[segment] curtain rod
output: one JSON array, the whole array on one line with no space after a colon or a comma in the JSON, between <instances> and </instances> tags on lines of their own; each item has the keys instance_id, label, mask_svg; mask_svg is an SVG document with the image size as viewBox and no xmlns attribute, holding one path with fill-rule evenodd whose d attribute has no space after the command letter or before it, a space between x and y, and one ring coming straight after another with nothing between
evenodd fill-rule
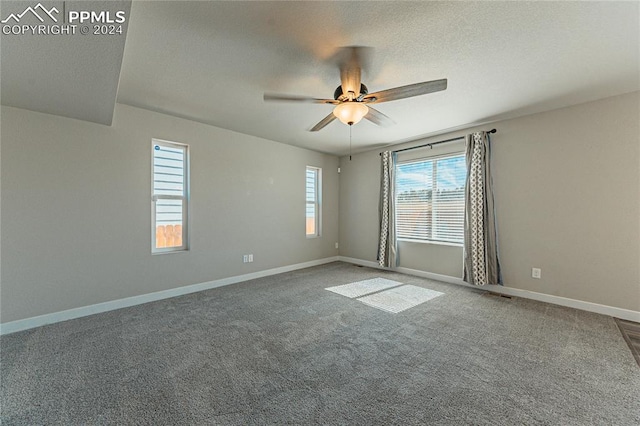
<instances>
[{"instance_id":1,"label":"curtain rod","mask_svg":"<svg viewBox=\"0 0 640 426\"><path fill-rule=\"evenodd\" d=\"M411 150L426 147L431 147L431 148L435 145L461 140L465 139L464 135L463 137L458 137L436 142L424 144L422 145L411 147L393 151L391 151L396 153L399 152ZM485 132L489 134L495 133L498 131L494 128ZM382 155L382 153L379 154Z\"/></svg>"}]
</instances>

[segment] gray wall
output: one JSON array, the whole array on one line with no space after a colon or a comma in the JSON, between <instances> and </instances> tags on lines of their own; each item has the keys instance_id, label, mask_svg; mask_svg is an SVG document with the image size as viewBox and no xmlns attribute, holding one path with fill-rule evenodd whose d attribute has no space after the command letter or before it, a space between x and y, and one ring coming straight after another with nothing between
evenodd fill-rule
<instances>
[{"instance_id":1,"label":"gray wall","mask_svg":"<svg viewBox=\"0 0 640 426\"><path fill-rule=\"evenodd\" d=\"M6 322L93 304L338 255L334 245L338 240L338 158L331 156L127 106L117 105L112 127L2 106L1 223L1 322ZM190 144L191 153L191 250L183 253L151 255L151 138L156 138ZM321 238L305 238L305 165L323 167L323 234ZM242 264L242 254L254 253L254 263Z\"/></svg>"},{"instance_id":2,"label":"gray wall","mask_svg":"<svg viewBox=\"0 0 640 426\"><path fill-rule=\"evenodd\" d=\"M499 132L493 136L493 165L501 260L505 286L632 310L640 310L640 91L598 101L500 122L395 147L403 147L460 136L473 131L496 127ZM341 159L340 194L340 255L364 260L376 261L380 162L377 150ZM400 244L400 266L460 278L462 274L462 248L405 242ZM531 267L542 268L542 279L531 279Z\"/></svg>"}]
</instances>

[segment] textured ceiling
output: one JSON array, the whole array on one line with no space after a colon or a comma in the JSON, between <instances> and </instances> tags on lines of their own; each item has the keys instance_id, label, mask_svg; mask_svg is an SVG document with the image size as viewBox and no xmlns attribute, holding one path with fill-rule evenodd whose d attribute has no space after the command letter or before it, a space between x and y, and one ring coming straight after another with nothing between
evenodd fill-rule
<instances>
[{"instance_id":1,"label":"textured ceiling","mask_svg":"<svg viewBox=\"0 0 640 426\"><path fill-rule=\"evenodd\" d=\"M364 120L353 127L353 150L415 139L450 129L572 105L639 89L640 11L639 2L391 2L134 2L124 59L118 102L185 117L253 135L321 151L342 154L348 151L349 127L336 120L317 134L306 131L331 111L330 105L265 103L262 98L264 91L329 98L340 83L338 68L329 60L340 46L360 45L373 47L373 55L362 79L371 92L401 85L447 77L447 91L377 105L377 109L394 119L397 124L384 129Z\"/></svg>"},{"instance_id":2,"label":"textured ceiling","mask_svg":"<svg viewBox=\"0 0 640 426\"><path fill-rule=\"evenodd\" d=\"M376 108L396 121L395 125L384 129L364 120L353 127L353 150L357 151L415 139L473 125L563 107L640 89L640 2L398 2L303 2L133 1L124 51L116 42L100 45L74 40L74 44L52 40L37 46L32 38L30 54L7 44L2 36L2 103L99 122L113 110L116 87L118 102L183 117L248 134L324 152L345 154L349 146L349 128L336 120L316 134L307 131L332 110L328 105L263 102L263 92L270 92L330 98L341 80L332 57L341 46L370 46L373 53L362 79L371 92L423 81L448 78L448 90L414 98L379 104Z\"/></svg>"},{"instance_id":3,"label":"textured ceiling","mask_svg":"<svg viewBox=\"0 0 640 426\"><path fill-rule=\"evenodd\" d=\"M80 25L76 25L76 34L59 34L55 35L33 34L20 35L12 34L1 36L0 63L2 104L57 115L109 125L112 123L127 29L127 20L122 25L122 34L94 35L92 25L88 26L89 34L80 34ZM123 11L125 17L129 16L130 1L68 1L2 1L0 12L3 20L12 14L22 14L29 6L36 7L42 21L29 11L17 22L12 18L2 27L20 25L57 25L70 24L63 19L63 12L85 10L109 12L113 17L117 11ZM57 10L52 13L56 21L46 16L37 4L42 4L46 10Z\"/></svg>"}]
</instances>

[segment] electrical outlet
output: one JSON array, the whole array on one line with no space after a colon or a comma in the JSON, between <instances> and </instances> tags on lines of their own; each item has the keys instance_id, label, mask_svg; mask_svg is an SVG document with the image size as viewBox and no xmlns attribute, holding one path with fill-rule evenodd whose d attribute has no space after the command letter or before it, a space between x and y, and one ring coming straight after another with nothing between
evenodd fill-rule
<instances>
[{"instance_id":1,"label":"electrical outlet","mask_svg":"<svg viewBox=\"0 0 640 426\"><path fill-rule=\"evenodd\" d=\"M335 244L335 249L338 249L339 248L339 244L337 241Z\"/></svg>"},{"instance_id":2,"label":"electrical outlet","mask_svg":"<svg viewBox=\"0 0 640 426\"><path fill-rule=\"evenodd\" d=\"M249 254L248 257L248 262L253 262L253 254Z\"/></svg>"},{"instance_id":3,"label":"electrical outlet","mask_svg":"<svg viewBox=\"0 0 640 426\"><path fill-rule=\"evenodd\" d=\"M249 256L247 255L243 255L243 263L248 263L249 261Z\"/></svg>"},{"instance_id":4,"label":"electrical outlet","mask_svg":"<svg viewBox=\"0 0 640 426\"><path fill-rule=\"evenodd\" d=\"M532 268L532 272L531 274L532 278L539 279L541 278L541 269L539 268Z\"/></svg>"}]
</instances>

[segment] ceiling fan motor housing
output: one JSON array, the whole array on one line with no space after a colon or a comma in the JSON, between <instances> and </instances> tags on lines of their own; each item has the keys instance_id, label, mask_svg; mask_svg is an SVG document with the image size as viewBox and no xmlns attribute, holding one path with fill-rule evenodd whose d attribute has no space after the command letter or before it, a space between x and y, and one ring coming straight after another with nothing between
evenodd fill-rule
<instances>
[{"instance_id":1,"label":"ceiling fan motor housing","mask_svg":"<svg viewBox=\"0 0 640 426\"><path fill-rule=\"evenodd\" d=\"M339 99L343 94L342 86L340 84L336 89L334 93L334 98L335 100L339 100ZM362 96L368 94L368 88L363 84L361 84L360 91L360 96Z\"/></svg>"}]
</instances>

